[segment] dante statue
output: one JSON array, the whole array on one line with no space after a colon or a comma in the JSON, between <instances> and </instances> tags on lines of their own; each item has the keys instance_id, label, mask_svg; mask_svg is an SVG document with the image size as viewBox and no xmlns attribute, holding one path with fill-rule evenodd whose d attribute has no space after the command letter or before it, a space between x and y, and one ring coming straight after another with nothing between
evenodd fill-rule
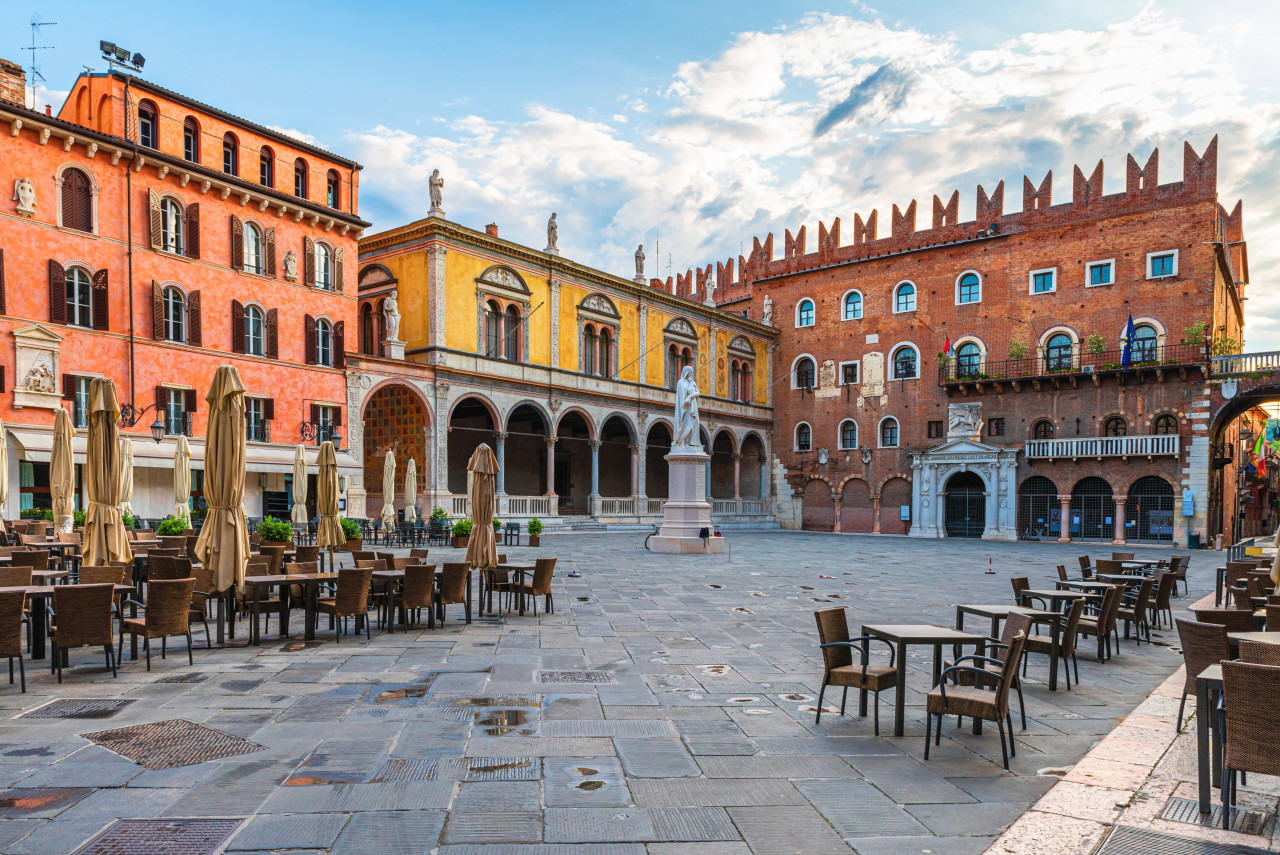
<instances>
[{"instance_id":1,"label":"dante statue","mask_svg":"<svg viewBox=\"0 0 1280 855\"><path fill-rule=\"evenodd\" d=\"M392 290L385 299L383 309L387 340L392 341L399 341L398 330L401 317L398 307L396 292Z\"/></svg>"},{"instance_id":2,"label":"dante statue","mask_svg":"<svg viewBox=\"0 0 1280 855\"><path fill-rule=\"evenodd\" d=\"M644 278L644 266L645 256L643 250L643 244L637 246L635 257L636 277L640 279Z\"/></svg>"},{"instance_id":3,"label":"dante statue","mask_svg":"<svg viewBox=\"0 0 1280 855\"><path fill-rule=\"evenodd\" d=\"M439 173L439 169L434 169L429 179L429 192L431 207L433 209L440 209L442 204L442 190L444 182Z\"/></svg>"},{"instance_id":4,"label":"dante statue","mask_svg":"<svg viewBox=\"0 0 1280 855\"><path fill-rule=\"evenodd\" d=\"M693 366L684 366L676 390L675 434L672 446L694 446L701 447L699 424L699 391L694 376Z\"/></svg>"},{"instance_id":5,"label":"dante statue","mask_svg":"<svg viewBox=\"0 0 1280 855\"><path fill-rule=\"evenodd\" d=\"M762 322L766 325L772 325L773 307L773 302L771 296L767 294L764 296Z\"/></svg>"},{"instance_id":6,"label":"dante statue","mask_svg":"<svg viewBox=\"0 0 1280 855\"><path fill-rule=\"evenodd\" d=\"M558 229L556 221L556 213L553 212L550 217L547 223L547 249L557 249Z\"/></svg>"}]
</instances>

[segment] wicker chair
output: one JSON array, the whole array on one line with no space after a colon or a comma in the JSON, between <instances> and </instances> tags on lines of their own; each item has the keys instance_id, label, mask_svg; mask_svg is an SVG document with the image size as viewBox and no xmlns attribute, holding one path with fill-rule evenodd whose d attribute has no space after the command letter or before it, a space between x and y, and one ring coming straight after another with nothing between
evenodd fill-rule
<instances>
[{"instance_id":1,"label":"wicker chair","mask_svg":"<svg viewBox=\"0 0 1280 855\"><path fill-rule=\"evenodd\" d=\"M28 567L32 570L47 570L50 557L50 552L42 550L15 550L11 555L10 566L21 566Z\"/></svg>"},{"instance_id":2,"label":"wicker chair","mask_svg":"<svg viewBox=\"0 0 1280 855\"><path fill-rule=\"evenodd\" d=\"M71 550L67 550L62 553L61 562L64 568L74 572L78 571L82 558L82 533L74 530L73 532L59 533L57 539L59 543L72 544L75 548Z\"/></svg>"},{"instance_id":3,"label":"wicker chair","mask_svg":"<svg viewBox=\"0 0 1280 855\"><path fill-rule=\"evenodd\" d=\"M1150 603L1148 621L1154 623L1158 629L1162 626L1161 615L1168 615L1169 626L1173 626L1173 616L1171 600L1177 582L1177 578L1173 570L1169 569L1159 573L1156 578L1154 600Z\"/></svg>"},{"instance_id":4,"label":"wicker chair","mask_svg":"<svg viewBox=\"0 0 1280 855\"><path fill-rule=\"evenodd\" d=\"M440 621L445 620L445 606L452 604L463 604L466 624L471 624L471 603L467 595L467 582L471 571L465 562L445 562L443 566L435 596L437 616Z\"/></svg>"},{"instance_id":5,"label":"wicker chair","mask_svg":"<svg viewBox=\"0 0 1280 855\"><path fill-rule=\"evenodd\" d=\"M1228 589L1229 599L1229 605L1236 610L1250 612L1253 610L1252 600L1246 587L1241 583Z\"/></svg>"},{"instance_id":6,"label":"wicker chair","mask_svg":"<svg viewBox=\"0 0 1280 855\"><path fill-rule=\"evenodd\" d=\"M1193 609L1197 621L1204 623L1220 624L1226 627L1228 632L1245 632L1254 631L1256 622L1252 610L1229 609Z\"/></svg>"},{"instance_id":7,"label":"wicker chair","mask_svg":"<svg viewBox=\"0 0 1280 855\"><path fill-rule=\"evenodd\" d=\"M259 553L260 557L269 557L271 561L270 569L267 573L274 575L281 573L281 568L283 564L284 553L288 547L281 545L265 545L260 547Z\"/></svg>"},{"instance_id":8,"label":"wicker chair","mask_svg":"<svg viewBox=\"0 0 1280 855\"><path fill-rule=\"evenodd\" d=\"M147 579L148 583L159 580L170 580L174 578L173 571L173 557L153 553L148 556L147 563Z\"/></svg>"},{"instance_id":9,"label":"wicker chair","mask_svg":"<svg viewBox=\"0 0 1280 855\"><path fill-rule=\"evenodd\" d=\"M264 554L248 558L246 565L245 576L267 576L286 575L279 569L273 569L275 556ZM258 602L259 616L265 616L265 627L269 631L270 614L281 615L285 609L284 598L278 594L269 594ZM253 607L252 591L246 585L246 589L238 593L239 609L242 614L251 614Z\"/></svg>"},{"instance_id":10,"label":"wicker chair","mask_svg":"<svg viewBox=\"0 0 1280 855\"><path fill-rule=\"evenodd\" d=\"M331 598L320 598L317 603L317 612L329 615L332 628L336 619L342 619L342 631L346 632L346 619L353 616L356 621L356 633L360 629L362 620L366 633L366 637L371 639L368 611L369 591L372 568L340 568L335 595ZM340 634L335 631L335 639L340 641Z\"/></svg>"},{"instance_id":11,"label":"wicker chair","mask_svg":"<svg viewBox=\"0 0 1280 855\"><path fill-rule=\"evenodd\" d=\"M1117 619L1124 621L1124 638L1128 638L1131 624L1135 625L1135 644L1141 644L1142 635L1144 631L1148 642L1150 642L1150 626L1149 617L1151 596L1154 582L1148 578L1140 582L1136 594L1124 594L1116 613Z\"/></svg>"},{"instance_id":12,"label":"wicker chair","mask_svg":"<svg viewBox=\"0 0 1280 855\"><path fill-rule=\"evenodd\" d=\"M1070 581L1070 579L1067 571L1065 565L1057 565L1056 569L1058 575L1059 581Z\"/></svg>"},{"instance_id":13,"label":"wicker chair","mask_svg":"<svg viewBox=\"0 0 1280 855\"><path fill-rule=\"evenodd\" d=\"M24 587L33 585L33 569L28 566L10 566L8 567L0 567L0 587Z\"/></svg>"},{"instance_id":14,"label":"wicker chair","mask_svg":"<svg viewBox=\"0 0 1280 855\"><path fill-rule=\"evenodd\" d=\"M1119 560L1115 559L1098 559L1095 563L1095 573L1104 575L1108 574L1115 575L1121 575L1125 574L1125 570Z\"/></svg>"},{"instance_id":15,"label":"wicker chair","mask_svg":"<svg viewBox=\"0 0 1280 855\"><path fill-rule=\"evenodd\" d=\"M212 637L209 630L208 619L208 604L216 595L213 591L213 567L202 565L193 569L192 574L194 581L193 589L189 609L188 623L194 620L198 620L202 623L206 637L206 645L210 650Z\"/></svg>"},{"instance_id":16,"label":"wicker chair","mask_svg":"<svg viewBox=\"0 0 1280 855\"><path fill-rule=\"evenodd\" d=\"M14 683L14 659L17 659L21 683L21 692L25 694L25 669L23 657L22 626L26 616L25 599L25 592L19 591L0 592L0 655L7 656L9 661L10 683Z\"/></svg>"},{"instance_id":17,"label":"wicker chair","mask_svg":"<svg viewBox=\"0 0 1280 855\"><path fill-rule=\"evenodd\" d=\"M1239 656L1239 661L1254 664L1261 664L1280 668L1280 645L1264 642L1241 640L1238 642Z\"/></svg>"},{"instance_id":18,"label":"wicker chair","mask_svg":"<svg viewBox=\"0 0 1280 855\"><path fill-rule=\"evenodd\" d=\"M1131 552L1112 552L1112 560L1117 562L1122 561L1131 561L1135 559L1135 554Z\"/></svg>"},{"instance_id":19,"label":"wicker chair","mask_svg":"<svg viewBox=\"0 0 1280 855\"><path fill-rule=\"evenodd\" d=\"M1225 734L1221 786L1223 828L1230 828L1236 799L1236 772L1250 772L1272 776L1280 775L1280 758L1274 748L1280 741L1280 717L1277 713L1277 706L1280 702L1280 667L1224 660L1222 664L1223 687L1222 714Z\"/></svg>"},{"instance_id":20,"label":"wicker chair","mask_svg":"<svg viewBox=\"0 0 1280 855\"><path fill-rule=\"evenodd\" d=\"M1177 555L1170 556L1170 572L1174 574L1176 582L1182 582L1184 589L1184 593L1189 593L1189 589L1187 585L1187 571L1191 556ZM1176 583L1175 584L1175 595L1176 593Z\"/></svg>"},{"instance_id":21,"label":"wicker chair","mask_svg":"<svg viewBox=\"0 0 1280 855\"><path fill-rule=\"evenodd\" d=\"M1273 632L1280 631L1280 605L1269 603L1265 606L1266 625L1267 630Z\"/></svg>"},{"instance_id":22,"label":"wicker chair","mask_svg":"<svg viewBox=\"0 0 1280 855\"><path fill-rule=\"evenodd\" d=\"M436 564L427 565L410 565L406 568L400 595L400 604L406 616L406 624L411 627L416 625L421 610L426 608L428 615L428 629L435 629L434 613L432 608L436 573Z\"/></svg>"},{"instance_id":23,"label":"wicker chair","mask_svg":"<svg viewBox=\"0 0 1280 855\"><path fill-rule=\"evenodd\" d=\"M553 573L556 562L556 558L538 558L535 562L535 567L530 583L513 583L510 587L513 596L530 597L532 602L534 616L537 617L537 597L544 597L544 611L549 614L554 614L554 603L551 588Z\"/></svg>"},{"instance_id":24,"label":"wicker chair","mask_svg":"<svg viewBox=\"0 0 1280 855\"><path fill-rule=\"evenodd\" d=\"M1014 594L1014 603L1021 605L1029 605L1034 603L1041 609L1046 610L1050 607L1041 597L1028 596L1024 597L1024 592L1029 590L1030 586L1028 577L1012 577L1011 582Z\"/></svg>"},{"instance_id":25,"label":"wicker chair","mask_svg":"<svg viewBox=\"0 0 1280 855\"><path fill-rule=\"evenodd\" d=\"M946 661L943 669L967 662L973 663L975 667L987 670L991 675L990 683L998 680L1003 669L1005 658L1014 637L1021 633L1025 638L1031 631L1033 619L1027 615L1017 614L1010 614L1005 621L1000 639L987 637L987 647L996 652L995 656L989 656L973 654L961 656L954 661ZM1022 729L1026 730L1026 717L1020 677L1015 669L1012 679L1012 687L1018 694L1020 709ZM982 686L986 681L978 677L975 684L974 673L967 672L956 672L954 679L957 684ZM1025 655L1023 665L1025 671Z\"/></svg>"},{"instance_id":26,"label":"wicker chair","mask_svg":"<svg viewBox=\"0 0 1280 855\"><path fill-rule=\"evenodd\" d=\"M1119 637L1116 619L1121 593L1121 588L1113 586L1104 591L1101 607L1096 615L1087 615L1081 618L1077 630L1078 635L1097 637L1099 661L1104 661L1112 656L1111 645L1111 635L1115 633L1117 641L1116 650L1118 654L1119 647Z\"/></svg>"},{"instance_id":27,"label":"wicker chair","mask_svg":"<svg viewBox=\"0 0 1280 855\"><path fill-rule=\"evenodd\" d=\"M320 547L313 545L299 545L295 547L295 554L293 560L295 563L300 562L304 563L319 562L321 550Z\"/></svg>"},{"instance_id":28,"label":"wicker chair","mask_svg":"<svg viewBox=\"0 0 1280 855\"><path fill-rule=\"evenodd\" d=\"M146 657L147 671L151 670L150 640L158 637L161 641L161 659L167 658L167 638L173 636L185 636L188 644L189 664L194 664L190 631L190 613L192 596L196 582L194 578L157 580L149 584L146 610L143 618L125 618L120 623L119 644L117 659L122 655L125 634L143 637Z\"/></svg>"},{"instance_id":29,"label":"wicker chair","mask_svg":"<svg viewBox=\"0 0 1280 855\"><path fill-rule=\"evenodd\" d=\"M412 548L410 551L410 559L414 560L415 562L428 557L429 549L427 548Z\"/></svg>"},{"instance_id":30,"label":"wicker chair","mask_svg":"<svg viewBox=\"0 0 1280 855\"><path fill-rule=\"evenodd\" d=\"M1067 689L1070 690L1072 685L1072 669L1074 666L1076 683L1079 683L1078 663L1075 651L1079 625L1084 609L1084 600L1074 600L1059 634L1058 647L1058 659L1066 676ZM1024 653L1024 675L1027 667L1027 654L1034 653L1052 656L1054 643L1051 635L1032 634L1027 637Z\"/></svg>"},{"instance_id":31,"label":"wicker chair","mask_svg":"<svg viewBox=\"0 0 1280 855\"><path fill-rule=\"evenodd\" d=\"M114 587L110 585L79 584L54 586L53 595L53 619L57 622L49 627L49 639L51 647L51 670L57 674L59 683L62 682L63 658L65 651L78 647L99 646L104 650L108 669L116 676L117 670L112 634L112 610L114 598Z\"/></svg>"},{"instance_id":32,"label":"wicker chair","mask_svg":"<svg viewBox=\"0 0 1280 855\"><path fill-rule=\"evenodd\" d=\"M1009 708L1009 696L1022 656L1029 620L1025 615L1009 615L1007 622L1022 618L1024 628L1012 637L993 691L977 686L947 685L947 677L964 672L980 675L984 680L992 678L992 672L972 665L957 664L943 670L939 683L926 697L926 732L925 761L929 758L930 741L940 742L943 716L950 715L974 718L995 723L999 731L1004 769L1009 772L1009 755L1017 756ZM936 737L931 731L934 715L938 717ZM1007 744L1005 733L1006 724L1009 730Z\"/></svg>"},{"instance_id":33,"label":"wicker chair","mask_svg":"<svg viewBox=\"0 0 1280 855\"><path fill-rule=\"evenodd\" d=\"M1087 580L1093 577L1093 567L1090 559L1088 555L1083 555L1078 557L1078 562L1081 570L1082 578Z\"/></svg>"},{"instance_id":34,"label":"wicker chair","mask_svg":"<svg viewBox=\"0 0 1280 855\"><path fill-rule=\"evenodd\" d=\"M1230 651L1227 628L1221 624L1177 619L1175 623L1178 632L1185 665L1185 678L1176 725L1177 730L1181 733L1186 697L1196 691L1196 677L1208 667L1230 658ZM1211 711L1196 711L1209 716Z\"/></svg>"},{"instance_id":35,"label":"wicker chair","mask_svg":"<svg viewBox=\"0 0 1280 855\"><path fill-rule=\"evenodd\" d=\"M817 705L815 725L820 721L825 688L829 685L843 688L840 715L845 713L848 687L857 688L860 693L859 716L866 717L867 692L873 692L873 718L875 733L879 736L879 695L881 691L897 687L897 674L895 666L896 651L892 645L882 639L865 636L857 638L850 637L845 610L841 607L814 611L824 663L824 674ZM890 661L888 666L871 665L868 660L868 652L864 645L869 645L871 641L879 641L889 647ZM861 665L853 665L853 650L858 650Z\"/></svg>"}]
</instances>

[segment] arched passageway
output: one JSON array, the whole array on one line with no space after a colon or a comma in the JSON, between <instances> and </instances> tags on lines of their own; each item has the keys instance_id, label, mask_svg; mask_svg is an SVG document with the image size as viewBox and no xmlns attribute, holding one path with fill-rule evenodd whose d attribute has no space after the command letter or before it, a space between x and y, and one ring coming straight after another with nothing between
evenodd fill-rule
<instances>
[{"instance_id":1,"label":"arched passageway","mask_svg":"<svg viewBox=\"0 0 1280 855\"><path fill-rule=\"evenodd\" d=\"M448 488L451 494L465 495L467 488L467 464L472 454L481 443L488 443L491 448L495 446L494 419L488 407L477 398L464 398L454 407L449 420L448 451Z\"/></svg>"},{"instance_id":2,"label":"arched passageway","mask_svg":"<svg viewBox=\"0 0 1280 855\"><path fill-rule=\"evenodd\" d=\"M1018 526L1019 539L1038 540L1050 539L1055 540L1060 536L1061 527L1060 523L1061 507L1056 486L1053 481L1043 476L1031 476L1019 487Z\"/></svg>"},{"instance_id":3,"label":"arched passageway","mask_svg":"<svg viewBox=\"0 0 1280 855\"><path fill-rule=\"evenodd\" d=\"M767 460L763 443L756 434L750 433L744 438L741 448L741 457L739 471L739 496L744 499L768 499L767 490L768 483L765 469Z\"/></svg>"},{"instance_id":4,"label":"arched passageway","mask_svg":"<svg viewBox=\"0 0 1280 855\"><path fill-rule=\"evenodd\" d=\"M1111 485L1101 477L1091 476L1080 480L1073 489L1070 507L1070 536L1072 540L1111 542L1115 536L1115 505Z\"/></svg>"},{"instance_id":5,"label":"arched passageway","mask_svg":"<svg viewBox=\"0 0 1280 855\"><path fill-rule=\"evenodd\" d=\"M546 465L548 426L545 418L538 408L530 404L523 404L514 408L508 416L504 444L504 456L503 488L508 495L521 496L541 496L547 493L547 469Z\"/></svg>"},{"instance_id":6,"label":"arched passageway","mask_svg":"<svg viewBox=\"0 0 1280 855\"><path fill-rule=\"evenodd\" d=\"M584 515L590 512L588 498L591 486L591 466L592 462L591 431L586 419L577 411L570 411L561 418L556 429L554 468L554 491L558 498L559 514L564 515Z\"/></svg>"},{"instance_id":7,"label":"arched passageway","mask_svg":"<svg viewBox=\"0 0 1280 855\"><path fill-rule=\"evenodd\" d=\"M632 495L635 475L632 456L633 437L629 425L620 415L607 418L602 427L598 455L598 494L603 497L628 497Z\"/></svg>"},{"instance_id":8,"label":"arched passageway","mask_svg":"<svg viewBox=\"0 0 1280 855\"><path fill-rule=\"evenodd\" d=\"M1166 480L1157 476L1149 476L1138 479L1128 490L1126 505L1126 540L1135 542L1172 543L1174 529L1174 490Z\"/></svg>"},{"instance_id":9,"label":"arched passageway","mask_svg":"<svg viewBox=\"0 0 1280 855\"><path fill-rule=\"evenodd\" d=\"M834 527L834 504L830 484L820 479L812 479L805 485L802 496L802 526L803 530L824 531L832 531Z\"/></svg>"},{"instance_id":10,"label":"arched passageway","mask_svg":"<svg viewBox=\"0 0 1280 855\"><path fill-rule=\"evenodd\" d=\"M986 484L978 474L973 472L961 472L953 475L948 479L945 489L945 519L947 537L970 538L981 538L986 528Z\"/></svg>"},{"instance_id":11,"label":"arched passageway","mask_svg":"<svg viewBox=\"0 0 1280 855\"><path fill-rule=\"evenodd\" d=\"M376 514L383 507L383 468L386 452L392 450L396 459L396 478L393 503L399 512L405 506L402 494L407 461L412 456L417 467L419 492L430 488L432 473L428 467L429 459L426 450L427 413L416 393L406 385L392 384L377 390L366 402L362 418L364 426L363 457L364 482L367 492L366 504ZM309 507L314 514L314 477L307 492Z\"/></svg>"},{"instance_id":12,"label":"arched passageway","mask_svg":"<svg viewBox=\"0 0 1280 855\"><path fill-rule=\"evenodd\" d=\"M669 466L664 457L671 451L672 434L665 423L660 422L655 424L649 429L646 440L645 461L645 494L650 498L668 498Z\"/></svg>"},{"instance_id":13,"label":"arched passageway","mask_svg":"<svg viewBox=\"0 0 1280 855\"><path fill-rule=\"evenodd\" d=\"M874 531L875 516L869 483L860 478L854 478L845 482L842 490L840 519L842 532L863 533L870 533Z\"/></svg>"},{"instance_id":14,"label":"arched passageway","mask_svg":"<svg viewBox=\"0 0 1280 855\"><path fill-rule=\"evenodd\" d=\"M734 475L735 453L733 438L728 432L723 430L718 432L710 447L710 494L713 499L734 499Z\"/></svg>"},{"instance_id":15,"label":"arched passageway","mask_svg":"<svg viewBox=\"0 0 1280 855\"><path fill-rule=\"evenodd\" d=\"M906 535L910 529L911 482L904 478L896 477L888 480L881 488L880 515L880 525L879 529L881 533Z\"/></svg>"}]
</instances>

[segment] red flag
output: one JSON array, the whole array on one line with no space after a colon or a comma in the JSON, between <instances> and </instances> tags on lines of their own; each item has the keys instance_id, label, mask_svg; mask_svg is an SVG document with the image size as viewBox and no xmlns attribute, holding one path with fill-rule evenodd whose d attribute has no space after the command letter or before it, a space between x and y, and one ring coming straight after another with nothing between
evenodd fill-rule
<instances>
[{"instance_id":1,"label":"red flag","mask_svg":"<svg viewBox=\"0 0 1280 855\"><path fill-rule=\"evenodd\" d=\"M953 355L952 343L948 335L945 345L944 350L944 355L949 357Z\"/></svg>"}]
</instances>

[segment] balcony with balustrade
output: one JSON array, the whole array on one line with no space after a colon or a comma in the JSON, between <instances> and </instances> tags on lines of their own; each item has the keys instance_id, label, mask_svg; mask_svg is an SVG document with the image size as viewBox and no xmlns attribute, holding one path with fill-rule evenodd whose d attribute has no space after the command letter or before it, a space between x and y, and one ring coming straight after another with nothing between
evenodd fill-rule
<instances>
[{"instance_id":1,"label":"balcony with balustrade","mask_svg":"<svg viewBox=\"0 0 1280 855\"><path fill-rule=\"evenodd\" d=\"M1028 461L1078 460L1114 458L1150 458L1170 456L1176 457L1181 453L1180 436L1176 434L1103 437L1087 437L1034 440L1028 441L1025 446L1025 454Z\"/></svg>"}]
</instances>

